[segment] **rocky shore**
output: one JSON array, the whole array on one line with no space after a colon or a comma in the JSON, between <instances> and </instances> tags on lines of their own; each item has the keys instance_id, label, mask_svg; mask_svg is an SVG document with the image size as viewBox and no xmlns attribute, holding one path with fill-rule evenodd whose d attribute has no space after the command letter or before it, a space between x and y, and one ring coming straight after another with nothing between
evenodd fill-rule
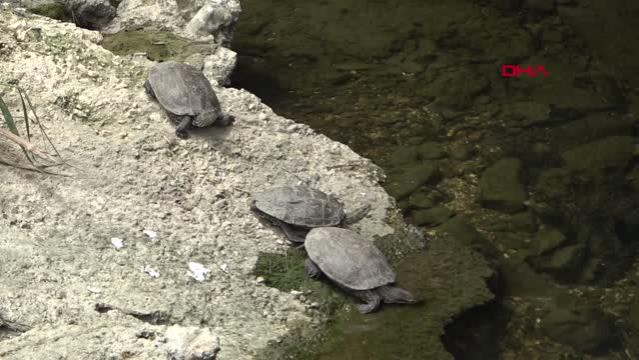
<instances>
[{"instance_id":1,"label":"rocky shore","mask_svg":"<svg viewBox=\"0 0 639 360\"><path fill-rule=\"evenodd\" d=\"M223 14L230 23L197 20L207 34L192 35L194 40L208 39L207 52L189 59L202 67L218 94L223 110L237 118L234 126L193 131L189 140L179 140L160 108L146 97L142 85L153 62L142 54L117 56L102 47L102 34L5 5L0 14L0 83L5 84L0 94L15 114L20 127L25 125L14 84L28 93L47 133L68 164L55 170L62 175L43 174L5 165L0 166L0 270L0 357L4 359L157 359L161 358L242 360L255 358L271 341L277 341L296 329L309 328L323 317L316 305L302 300L297 292L285 292L267 286L252 271L261 252L284 254L288 248L281 233L262 223L248 210L251 194L272 186L305 183L338 196L349 211L365 203L373 205L370 214L353 228L371 240L409 229L401 219L388 223L389 216L397 212L395 201L379 184L384 178L382 171L369 160L305 126L279 116L248 91L222 87L234 65L232 52L224 47L232 32L233 10ZM19 148L1 141L3 163L25 164ZM137 29L137 17L118 14L109 26L122 30ZM463 308L488 300L482 277L473 278L478 296L470 296ZM182 19L175 28L196 29L196 22ZM436 342L446 319L442 319L431 336ZM180 13L194 20L200 12L184 10ZM204 267L205 279L196 277L197 263ZM235 6L233 1L211 1L215 5ZM153 18L156 27L165 14ZM118 9L137 6L123 2Z\"/></svg>"}]
</instances>

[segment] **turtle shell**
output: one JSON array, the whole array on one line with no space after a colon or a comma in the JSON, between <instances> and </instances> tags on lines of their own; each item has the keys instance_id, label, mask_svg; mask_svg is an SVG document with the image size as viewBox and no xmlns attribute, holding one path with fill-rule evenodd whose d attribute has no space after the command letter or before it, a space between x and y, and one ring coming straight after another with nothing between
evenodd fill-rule
<instances>
[{"instance_id":1,"label":"turtle shell","mask_svg":"<svg viewBox=\"0 0 639 360\"><path fill-rule=\"evenodd\" d=\"M337 283L347 288L357 290L367 290L395 282L396 276L383 254L374 244L357 233L347 229L332 227L313 228L306 237L304 246L310 259L321 269L324 274Z\"/></svg>"},{"instance_id":2,"label":"turtle shell","mask_svg":"<svg viewBox=\"0 0 639 360\"><path fill-rule=\"evenodd\" d=\"M343 204L333 197L319 190L304 186L294 186L292 187L278 187L255 195L254 202L254 206L263 213L269 216L289 224L308 228L324 226L334 226L340 224L344 217Z\"/></svg>"},{"instance_id":3,"label":"turtle shell","mask_svg":"<svg viewBox=\"0 0 639 360\"><path fill-rule=\"evenodd\" d=\"M220 105L216 95L209 82L201 71L191 65L170 61L156 64L150 71L148 81L158 102L169 113L180 116L184 115L195 116L206 111L212 111L220 113ZM194 126L203 127L211 125L216 119L216 117L209 117L210 123L204 124L197 121L200 120L196 117L193 122Z\"/></svg>"}]
</instances>

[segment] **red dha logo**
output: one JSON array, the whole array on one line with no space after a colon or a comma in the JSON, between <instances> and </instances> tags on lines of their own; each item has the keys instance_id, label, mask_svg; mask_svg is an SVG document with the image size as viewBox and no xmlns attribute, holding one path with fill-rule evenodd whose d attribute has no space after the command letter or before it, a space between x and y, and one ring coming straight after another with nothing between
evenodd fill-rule
<instances>
[{"instance_id":1,"label":"red dha logo","mask_svg":"<svg viewBox=\"0 0 639 360\"><path fill-rule=\"evenodd\" d=\"M545 68L543 65L538 65L534 70L532 66L523 67L519 65L502 65L501 71L502 77L520 77L524 73L528 74L528 76L532 78L536 77L540 73L538 72L542 72L545 77L549 76L549 72Z\"/></svg>"}]
</instances>

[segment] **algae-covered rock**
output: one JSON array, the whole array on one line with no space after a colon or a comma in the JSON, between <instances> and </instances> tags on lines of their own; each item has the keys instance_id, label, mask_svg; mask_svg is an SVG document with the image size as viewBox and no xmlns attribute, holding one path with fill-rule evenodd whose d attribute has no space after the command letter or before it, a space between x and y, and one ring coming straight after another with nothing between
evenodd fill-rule
<instances>
[{"instance_id":1,"label":"algae-covered rock","mask_svg":"<svg viewBox=\"0 0 639 360\"><path fill-rule=\"evenodd\" d=\"M520 180L521 161L514 158L506 158L499 161L484 171L480 180L480 202L483 207L489 208L509 213L513 213L522 210L527 196L524 186Z\"/></svg>"},{"instance_id":2,"label":"algae-covered rock","mask_svg":"<svg viewBox=\"0 0 639 360\"><path fill-rule=\"evenodd\" d=\"M460 69L459 71L448 73L440 78L433 84L432 89L433 93L437 96L436 102L438 106L445 108L449 108L453 110L462 110L467 108L472 105L475 98L490 85L488 79L480 73L467 69Z\"/></svg>"},{"instance_id":3,"label":"algae-covered rock","mask_svg":"<svg viewBox=\"0 0 639 360\"><path fill-rule=\"evenodd\" d=\"M594 175L602 174L601 172L611 168L621 168L627 165L634 156L635 146L637 139L630 136L611 136L606 138L588 143L566 151L561 154L568 168L572 170L585 172Z\"/></svg>"},{"instance_id":4,"label":"algae-covered rock","mask_svg":"<svg viewBox=\"0 0 639 360\"><path fill-rule=\"evenodd\" d=\"M417 149L413 146L399 146L392 151L385 160L392 166L394 166L410 164L418 162L418 156Z\"/></svg>"},{"instance_id":5,"label":"algae-covered rock","mask_svg":"<svg viewBox=\"0 0 639 360\"><path fill-rule=\"evenodd\" d=\"M437 174L437 164L434 162L425 162L419 165L405 166L393 170L388 176L386 188L391 195L398 199L402 199L406 197L423 185L434 179Z\"/></svg>"},{"instance_id":6,"label":"algae-covered rock","mask_svg":"<svg viewBox=\"0 0 639 360\"><path fill-rule=\"evenodd\" d=\"M529 9L542 12L550 12L554 10L555 6L555 0L526 0L525 2L525 6Z\"/></svg>"},{"instance_id":7,"label":"algae-covered rock","mask_svg":"<svg viewBox=\"0 0 639 360\"><path fill-rule=\"evenodd\" d=\"M502 283L502 288L503 294L507 296L548 296L551 292L555 291L555 287L554 282L550 279L548 275L544 275L536 272L527 262L516 260L512 261L506 260L501 264L500 271Z\"/></svg>"},{"instance_id":8,"label":"algae-covered rock","mask_svg":"<svg viewBox=\"0 0 639 360\"><path fill-rule=\"evenodd\" d=\"M561 278L569 278L579 274L582 265L586 259L586 246L583 244L576 244L574 245L566 246L558 249L548 256L540 259L536 263L537 267L542 270L549 272Z\"/></svg>"},{"instance_id":9,"label":"algae-covered rock","mask_svg":"<svg viewBox=\"0 0 639 360\"><path fill-rule=\"evenodd\" d=\"M548 228L539 231L536 235L534 239L534 244L538 255L541 255L553 250L561 246L565 243L567 239L565 235L556 229Z\"/></svg>"},{"instance_id":10,"label":"algae-covered rock","mask_svg":"<svg viewBox=\"0 0 639 360\"><path fill-rule=\"evenodd\" d=\"M429 226L438 225L444 223L446 220L454 215L454 212L448 208L444 206L437 206L432 208L413 211L411 214L411 218L416 225L425 226Z\"/></svg>"},{"instance_id":11,"label":"algae-covered rock","mask_svg":"<svg viewBox=\"0 0 639 360\"><path fill-rule=\"evenodd\" d=\"M435 190L429 191L423 188L414 192L409 196L408 200L408 204L412 207L416 208L421 209L431 208L435 206L444 199L443 195L438 191Z\"/></svg>"},{"instance_id":12,"label":"algae-covered rock","mask_svg":"<svg viewBox=\"0 0 639 360\"><path fill-rule=\"evenodd\" d=\"M422 144L417 147L417 152L420 159L425 160L439 159L445 157L446 153L443 147L443 144L435 142L427 142Z\"/></svg>"},{"instance_id":13,"label":"algae-covered rock","mask_svg":"<svg viewBox=\"0 0 639 360\"><path fill-rule=\"evenodd\" d=\"M436 229L437 231L454 238L461 243L473 249L490 261L494 261L501 258L501 253L493 243L487 239L472 225L463 216L459 215L450 219Z\"/></svg>"},{"instance_id":14,"label":"algae-covered rock","mask_svg":"<svg viewBox=\"0 0 639 360\"><path fill-rule=\"evenodd\" d=\"M631 134L634 130L636 120L631 116L618 116L603 112L589 114L584 117L550 129L550 143L558 150L563 151L585 143L609 136Z\"/></svg>"},{"instance_id":15,"label":"algae-covered rock","mask_svg":"<svg viewBox=\"0 0 639 360\"><path fill-rule=\"evenodd\" d=\"M525 233L531 233L536 231L537 227L537 221L533 211L527 210L529 211L524 211L513 214L502 214L501 216L492 218L487 221L485 225L486 229L491 231L502 232Z\"/></svg>"},{"instance_id":16,"label":"algae-covered rock","mask_svg":"<svg viewBox=\"0 0 639 360\"><path fill-rule=\"evenodd\" d=\"M466 245L459 242L453 235L442 236L429 241L427 251L418 251L392 262L398 275L398 283L423 301L422 305L404 306L388 306L373 316L360 314L353 310L348 311L338 310L333 319L322 327L319 333L288 337L259 353L256 359L265 360L308 360L331 359L372 360L402 359L407 360L424 360L424 353L431 360L452 360L453 356L444 348L441 339L445 324L455 315L492 299L493 295L486 286L486 281L494 274L485 260Z\"/></svg>"},{"instance_id":17,"label":"algae-covered rock","mask_svg":"<svg viewBox=\"0 0 639 360\"><path fill-rule=\"evenodd\" d=\"M54 2L45 2L34 6L28 9L33 13L44 16L61 21L66 19L65 9L65 5L63 1L56 1Z\"/></svg>"},{"instance_id":18,"label":"algae-covered rock","mask_svg":"<svg viewBox=\"0 0 639 360\"><path fill-rule=\"evenodd\" d=\"M538 125L542 124L548 121L550 117L550 107L546 104L530 101L528 102L516 102L510 106L508 115L514 120L514 125L524 127Z\"/></svg>"},{"instance_id":19,"label":"algae-covered rock","mask_svg":"<svg viewBox=\"0 0 639 360\"><path fill-rule=\"evenodd\" d=\"M564 308L560 307L554 307L541 321L541 329L543 333L555 340L573 347L578 351L583 352L595 352L610 344L614 339L615 334L613 322L602 311L597 308L591 307Z\"/></svg>"}]
</instances>

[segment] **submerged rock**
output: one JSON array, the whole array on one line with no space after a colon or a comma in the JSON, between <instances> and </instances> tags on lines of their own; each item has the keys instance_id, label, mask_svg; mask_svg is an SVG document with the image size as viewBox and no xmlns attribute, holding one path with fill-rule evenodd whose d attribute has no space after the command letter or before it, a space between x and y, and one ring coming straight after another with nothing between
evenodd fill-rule
<instances>
[{"instance_id":1,"label":"submerged rock","mask_svg":"<svg viewBox=\"0 0 639 360\"><path fill-rule=\"evenodd\" d=\"M521 161L514 158L506 158L499 161L484 171L480 180L480 203L485 207L509 213L517 212L524 209L524 202L527 196L524 186L520 180Z\"/></svg>"},{"instance_id":2,"label":"submerged rock","mask_svg":"<svg viewBox=\"0 0 639 360\"><path fill-rule=\"evenodd\" d=\"M634 156L636 140L633 136L611 136L606 138L588 143L566 151L561 154L569 169L588 173L594 175L600 175L608 169L622 168L628 164Z\"/></svg>"},{"instance_id":3,"label":"submerged rock","mask_svg":"<svg viewBox=\"0 0 639 360\"><path fill-rule=\"evenodd\" d=\"M555 340L573 347L578 351L583 352L595 352L611 344L614 340L615 333L613 322L600 310L594 307L580 308L568 307L570 308L556 307L551 310L541 321L541 328L544 333Z\"/></svg>"}]
</instances>

